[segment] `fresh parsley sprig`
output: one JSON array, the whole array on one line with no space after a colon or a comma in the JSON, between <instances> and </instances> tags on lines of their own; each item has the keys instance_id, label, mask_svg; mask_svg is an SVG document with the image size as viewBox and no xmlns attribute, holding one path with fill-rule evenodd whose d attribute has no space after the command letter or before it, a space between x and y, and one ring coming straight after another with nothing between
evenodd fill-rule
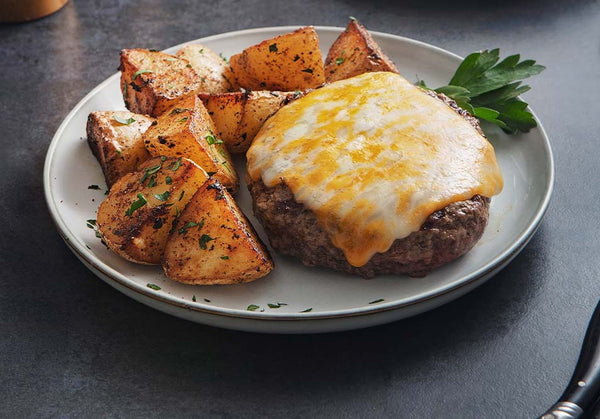
<instances>
[{"instance_id":1,"label":"fresh parsley sprig","mask_svg":"<svg viewBox=\"0 0 600 419\"><path fill-rule=\"evenodd\" d=\"M544 66L538 64L533 60L520 60L520 54L511 55L500 61L500 50L496 49L471 53L462 61L448 85L431 90L442 93L456 101L458 105L479 119L487 121L499 126L507 133L514 134L519 131L526 132L537 125L531 113L526 110L528 104L517 97L529 90L530 86L521 84L524 79L540 73L544 70ZM418 81L421 87L428 88L423 81Z\"/></svg>"}]
</instances>

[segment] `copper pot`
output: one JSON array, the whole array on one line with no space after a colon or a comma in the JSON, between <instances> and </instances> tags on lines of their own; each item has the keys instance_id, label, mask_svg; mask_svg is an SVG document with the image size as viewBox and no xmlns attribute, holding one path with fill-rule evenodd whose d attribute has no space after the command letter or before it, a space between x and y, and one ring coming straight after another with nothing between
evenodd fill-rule
<instances>
[{"instance_id":1,"label":"copper pot","mask_svg":"<svg viewBox=\"0 0 600 419\"><path fill-rule=\"evenodd\" d=\"M62 8L69 0L0 0L1 5L0 10L0 22L24 22L40 18L51 14Z\"/></svg>"}]
</instances>

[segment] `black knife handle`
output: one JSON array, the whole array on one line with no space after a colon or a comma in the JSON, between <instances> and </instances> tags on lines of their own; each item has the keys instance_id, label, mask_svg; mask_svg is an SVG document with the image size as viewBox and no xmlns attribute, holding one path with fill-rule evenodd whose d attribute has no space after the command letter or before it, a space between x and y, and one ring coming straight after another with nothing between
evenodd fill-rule
<instances>
[{"instance_id":1,"label":"black knife handle","mask_svg":"<svg viewBox=\"0 0 600 419\"><path fill-rule=\"evenodd\" d=\"M593 407L600 395L600 302L598 302L587 329L578 362L570 382L565 391L557 403L547 412L540 417L544 419L559 418L577 418L582 416L584 412L589 413L589 409Z\"/></svg>"}]
</instances>

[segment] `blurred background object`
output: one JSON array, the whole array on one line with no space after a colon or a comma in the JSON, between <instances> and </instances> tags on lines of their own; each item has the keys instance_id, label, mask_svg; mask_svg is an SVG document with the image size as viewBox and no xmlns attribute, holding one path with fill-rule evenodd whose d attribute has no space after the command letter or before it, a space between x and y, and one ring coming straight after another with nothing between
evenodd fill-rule
<instances>
[{"instance_id":1,"label":"blurred background object","mask_svg":"<svg viewBox=\"0 0 600 419\"><path fill-rule=\"evenodd\" d=\"M24 22L45 17L61 9L69 0L0 0L0 22Z\"/></svg>"}]
</instances>

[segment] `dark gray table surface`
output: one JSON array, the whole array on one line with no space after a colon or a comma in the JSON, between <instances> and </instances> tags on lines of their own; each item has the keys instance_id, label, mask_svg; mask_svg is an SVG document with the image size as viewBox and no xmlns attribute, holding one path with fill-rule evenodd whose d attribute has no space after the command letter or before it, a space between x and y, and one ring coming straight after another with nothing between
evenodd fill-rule
<instances>
[{"instance_id":1,"label":"dark gray table surface","mask_svg":"<svg viewBox=\"0 0 600 419\"><path fill-rule=\"evenodd\" d=\"M59 13L32 23L0 26L0 139L2 148L0 260L3 272L0 278L0 417L76 416L343 417L534 417L554 402L570 378L589 317L600 295L599 267L600 225L595 217L600 201L599 173L600 7L599 1L535 1L449 2L357 0L282 2L272 1L235 1L195 2L156 0L146 2L73 0ZM370 29L415 38L463 55L478 49L500 47L504 54L519 52L547 66L547 70L530 82L534 89L525 96L550 135L556 163L556 180L553 200L539 231L520 255L498 275L473 292L438 309L407 320L363 330L325 335L262 335L217 329L170 317L125 297L90 273L67 248L55 230L43 197L42 174L45 153L56 129L72 107L95 86L116 71L119 49L136 46L160 49L203 36L252 27L305 24L343 26L349 15L356 16Z\"/></svg>"}]
</instances>

